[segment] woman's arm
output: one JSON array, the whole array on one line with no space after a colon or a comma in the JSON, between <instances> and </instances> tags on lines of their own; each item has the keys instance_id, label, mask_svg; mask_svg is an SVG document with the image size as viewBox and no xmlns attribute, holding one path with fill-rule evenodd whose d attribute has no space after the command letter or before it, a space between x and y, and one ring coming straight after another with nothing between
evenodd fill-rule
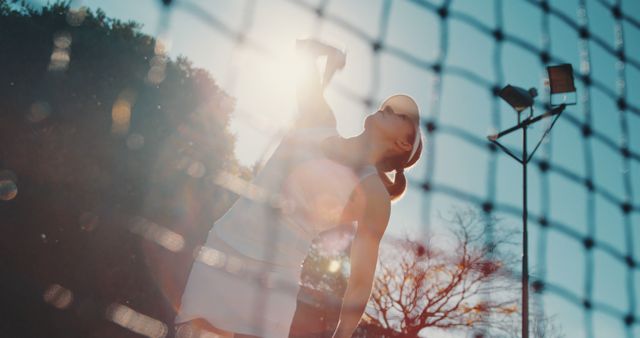
<instances>
[{"instance_id":1,"label":"woman's arm","mask_svg":"<svg viewBox=\"0 0 640 338\"><path fill-rule=\"evenodd\" d=\"M337 128L336 120L332 110L324 98L323 92L331 78L331 75L338 69L344 67L344 55L333 47L324 44L318 41L310 39L296 40L296 48L302 60L304 74L300 74L297 78L297 103L299 114L293 128L319 127L323 126ZM325 75L323 81L321 81L316 65L317 57L327 55L327 61Z\"/></svg>"},{"instance_id":2,"label":"woman's arm","mask_svg":"<svg viewBox=\"0 0 640 338\"><path fill-rule=\"evenodd\" d=\"M363 181L363 190L367 198L364 213L358 221L358 227L351 248L350 260L351 272L347 288L345 293L337 327L332 338L344 338L351 337L363 314L371 293L377 263L379 243L387 226L390 214L390 198L386 189L380 181L373 175Z\"/></svg>"}]
</instances>

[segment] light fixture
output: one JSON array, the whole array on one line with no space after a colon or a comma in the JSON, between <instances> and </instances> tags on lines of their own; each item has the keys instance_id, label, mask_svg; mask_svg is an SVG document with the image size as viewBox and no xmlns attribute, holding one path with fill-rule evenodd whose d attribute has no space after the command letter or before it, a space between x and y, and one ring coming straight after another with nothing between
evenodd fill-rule
<instances>
[{"instance_id":1,"label":"light fixture","mask_svg":"<svg viewBox=\"0 0 640 338\"><path fill-rule=\"evenodd\" d=\"M533 115L534 98L538 95L536 89L532 88L528 90L518 87L507 85L499 92L499 96L513 107L518 114L516 125L498 133L487 136L488 140L497 146L512 158L522 164L523 176L523 213L522 217L523 225L523 235L522 239L523 247L522 272L522 338L529 338L528 304L529 300L528 291L529 280L528 265L528 242L527 221L528 217L527 200L527 164L532 157L567 105L572 105L576 103L575 96L576 90L574 84L573 69L570 63L547 67L550 91L549 101L551 110L535 117ZM546 129L531 154L527 154L527 127L547 117L556 115L551 123ZM516 155L500 143L497 139L522 128L522 153L520 157ZM529 116L522 120L520 113L529 107L530 110ZM562 97L562 103L554 103L554 98L559 95ZM574 100L570 101L567 99L573 94Z\"/></svg>"},{"instance_id":2,"label":"light fixture","mask_svg":"<svg viewBox=\"0 0 640 338\"><path fill-rule=\"evenodd\" d=\"M564 101L560 104L572 105L577 102L574 100L567 102L567 99L571 96L575 97L576 89L574 83L572 64L560 64L562 65L551 66L547 67L550 90L550 104L554 106L560 103L554 103L554 98L561 96Z\"/></svg>"},{"instance_id":3,"label":"light fixture","mask_svg":"<svg viewBox=\"0 0 640 338\"><path fill-rule=\"evenodd\" d=\"M519 113L533 105L534 101L533 99L537 96L537 91L535 88L531 88L528 90L518 87L510 85L506 85L499 93L499 96L508 103Z\"/></svg>"}]
</instances>

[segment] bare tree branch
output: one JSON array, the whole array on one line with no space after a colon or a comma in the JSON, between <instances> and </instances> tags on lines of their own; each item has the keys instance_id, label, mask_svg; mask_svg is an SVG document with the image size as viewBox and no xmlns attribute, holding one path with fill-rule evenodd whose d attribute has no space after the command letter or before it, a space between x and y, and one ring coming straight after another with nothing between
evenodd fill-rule
<instances>
[{"instance_id":1,"label":"bare tree branch","mask_svg":"<svg viewBox=\"0 0 640 338\"><path fill-rule=\"evenodd\" d=\"M385 253L379 260L380 268L376 277L370 303L366 313L369 323L386 330L393 330L402 336L417 336L418 332L429 327L446 329L502 326L517 314L518 289L509 271L516 261L511 249L513 232L496 229L497 218L488 218L475 209L456 209L446 221L451 225L451 232L454 243L453 248L441 248L431 244L436 243L430 237L424 244L407 237L393 240L391 245L380 250ZM491 243L487 243L486 231L490 226L492 233Z\"/></svg>"}]
</instances>

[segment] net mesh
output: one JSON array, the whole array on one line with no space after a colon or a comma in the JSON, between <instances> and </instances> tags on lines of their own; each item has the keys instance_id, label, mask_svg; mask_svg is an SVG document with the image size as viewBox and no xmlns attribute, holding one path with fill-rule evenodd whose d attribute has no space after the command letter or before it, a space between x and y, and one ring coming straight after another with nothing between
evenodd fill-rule
<instances>
[{"instance_id":1,"label":"net mesh","mask_svg":"<svg viewBox=\"0 0 640 338\"><path fill-rule=\"evenodd\" d=\"M556 127L531 163L530 188L533 192L529 214L533 266L531 287L545 308L572 319L565 325L580 332L569 336L597 337L609 329L631 338L640 334L638 315L638 229L640 208L633 190L640 188L640 141L636 136L640 123L640 102L632 94L637 91L640 72L636 41L640 33L639 12L626 12L627 1L578 0L570 5L545 0L491 1L482 6L493 6L485 15L473 15L461 2L412 0L401 2L385 1L371 2L378 16L370 19L378 26L363 28L362 21L352 22L357 13L346 15L333 9L337 1L322 0L315 3L299 0L288 0L277 4L307 13L314 24L314 34L319 35L327 25L369 47L370 79L366 93L361 93L350 85L332 84L337 95L354 105L372 111L387 87L383 82L389 71L384 68L391 64L429 79L418 82L423 94L419 99L428 102L423 112L422 126L426 141L421 168L408 175L410 193L407 199L418 199L420 224L426 232L433 222L433 210L457 201L478 205L487 215L498 214L518 220L522 212L517 179L505 188L505 172L518 179L519 167L484 138L488 133L512 125L498 91L518 73L518 67L535 67L542 83L546 65L573 63L579 102L560 117ZM252 31L260 18L259 3L254 0L245 0L240 22L231 24L202 3L166 0L158 24L158 36L169 34L169 25L180 25L173 17L172 12L182 11L205 25L218 40L228 42L236 48L249 48L271 58L275 53ZM121 304L108 310L114 322L126 324L132 331L154 336L167 334L161 324ZM470 127L462 118L476 111L451 112L452 97L469 98L486 103L487 129ZM419 28L403 42L393 30L399 18L393 14L400 6L408 6L418 20L416 26L425 25L432 29L422 36ZM462 31L478 41L489 57L484 67L466 67L460 60L460 54L481 52L461 49L459 45L464 38ZM455 178L445 176L446 163L474 167L473 184L455 184ZM224 187L252 199L262 195L248 182L228 177L218 182ZM554 263L563 251L582 275L562 280L553 275L560 265ZM199 257L208 264L234 271L233 262L204 249ZM615 285L622 300L609 301L598 295L599 282ZM474 163L446 162L453 146L463 148ZM540 22L512 32L508 29L523 15ZM553 155L563 147L573 147L577 160L568 161ZM615 274L603 279L603 261L618 266ZM64 302L65 289L58 284L51 292L56 302ZM621 234L614 240L603 240L601 226ZM577 45L576 55L563 55L559 44ZM602 167L601 161L619 161L621 170ZM226 84L234 88L238 80L233 67ZM568 189L572 201L563 207L564 199L558 189ZM558 216L558 209L573 208L572 217ZM534 108L542 111L549 106L539 102ZM137 327L137 318L147 323L147 327ZM611 39L600 33L607 30L613 33ZM540 102L548 102L548 93L544 93ZM616 186L609 185L610 180L617 180ZM513 62L514 57L525 61Z\"/></svg>"}]
</instances>

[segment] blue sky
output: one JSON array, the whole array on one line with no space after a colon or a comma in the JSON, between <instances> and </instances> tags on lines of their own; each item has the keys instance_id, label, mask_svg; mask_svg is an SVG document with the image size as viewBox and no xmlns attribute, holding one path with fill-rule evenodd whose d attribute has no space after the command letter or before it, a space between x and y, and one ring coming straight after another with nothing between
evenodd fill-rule
<instances>
[{"instance_id":1,"label":"blue sky","mask_svg":"<svg viewBox=\"0 0 640 338\"><path fill-rule=\"evenodd\" d=\"M415 97L421 107L423 118L435 117L439 128L433 136L423 131L427 143L433 142L433 158L424 153L420 162L407 174L414 183L429 177L435 187L448 187L484 200L493 198L502 226L520 228L521 218L506 209L521 210L521 167L505 154L497 154L495 172L490 167L491 156L484 142L468 142L446 130L453 126L481 140L490 132L513 125L517 117L505 102L495 102L488 86L511 84L527 88L534 86L542 94L538 101L545 100L544 84L545 70L537 53L513 41L524 41L539 50L544 47L543 13L533 0L501 0L501 11L495 11L496 1L453 0L447 22L448 38L442 42L442 28L438 14L411 1L391 1L383 48L376 57L366 39L380 37L380 20L386 1L327 1L327 20L319 20L313 12L292 0L257 1L252 12L245 16L246 1L181 1L164 17L160 1L88 0L73 2L73 6L101 7L109 16L143 23L143 32L169 40L171 56L186 55L196 66L208 69L223 89L237 97L237 115L230 126L238 137L236 153L242 164L252 164L277 144L277 129L284 128L295 112L295 88L290 76L277 76L288 72L288 62L294 39L314 35L347 48L348 56L346 69L338 74L325 96L337 114L339 132L345 137L357 135L363 128L364 117L371 113L360 99L373 94L376 105L387 96L401 91ZM553 227L544 232L534 220L530 221L530 262L533 275L542 273L545 280L569 291L580 300L586 296L588 282L593 282L591 300L596 304L592 319L584 316L584 309L554 291L543 294L545 313L555 315L569 337L585 337L591 321L595 337L621 337L640 336L640 324L627 331L621 318L599 310L604 307L623 315L632 311L640 318L640 269L630 270L622 260L601 249L600 242L640 262L640 161L631 159L627 167L619 151L605 144L604 138L619 146L623 140L622 121L628 125L627 144L632 153L640 154L640 114L617 110L616 97L621 78L626 82L626 102L640 108L639 27L624 19L621 24L626 57L636 60L634 65L627 63L621 77L616 57L593 40L599 40L616 49L616 21L605 5L613 0L585 0L588 19L590 63L585 63L576 30L559 18L563 15L580 24L578 0L550 1L554 14L548 16L550 54L556 60L571 63L576 70L588 69L596 85L586 92L581 81L577 81L579 104L569 107L535 157L548 159L554 169L544 175L532 161L529 178L529 211L536 217L545 214L548 219L576 233L578 240ZM418 186L412 185L401 202L394 204L388 233L394 235L443 230L436 214L468 202L437 189L427 197ZM441 95L434 91L434 72L397 56L403 52L428 65L443 57L441 46L446 47ZM256 41L270 56L250 48L238 48L231 36L219 27L247 31L249 41ZM493 31L500 16L507 40L497 49L494 37L469 24L467 18ZM587 273L588 256L580 238L593 236L597 247L592 251L593 271ZM622 1L622 11L637 21L640 16L640 1ZM593 131L601 137L584 138L574 122L586 123L589 109ZM619 205L611 202L606 196L622 201L627 198L636 209L626 219ZM597 190L590 194L584 184L567 178L566 172L582 180L590 174ZM529 131L532 139L539 137L545 124L541 122ZM519 134L504 141L519 150ZM196 13L210 15L221 24L216 27ZM470 71L481 83L459 75ZM495 52L502 58L496 69ZM423 1L437 6L441 1ZM545 179L550 189L543 191ZM494 174L495 185L488 179ZM319 1L305 1L313 6Z\"/></svg>"}]
</instances>

